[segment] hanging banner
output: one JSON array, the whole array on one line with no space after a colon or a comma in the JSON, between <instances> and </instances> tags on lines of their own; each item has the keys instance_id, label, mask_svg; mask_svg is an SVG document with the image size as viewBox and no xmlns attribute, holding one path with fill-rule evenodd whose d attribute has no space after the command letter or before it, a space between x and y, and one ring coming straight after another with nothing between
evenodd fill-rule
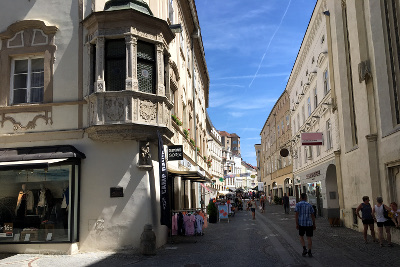
<instances>
[{"instance_id":1,"label":"hanging banner","mask_svg":"<svg viewBox=\"0 0 400 267\"><path fill-rule=\"evenodd\" d=\"M170 211L168 191L168 177L166 161L162 138L159 132L160 131L157 131L158 137L158 154L159 164L160 186L160 198L161 216L161 220L160 218L161 225L165 225L169 227L170 228L171 227L170 216Z\"/></svg>"},{"instance_id":2,"label":"hanging banner","mask_svg":"<svg viewBox=\"0 0 400 267\"><path fill-rule=\"evenodd\" d=\"M262 182L258 182L258 191L264 191L264 183Z\"/></svg>"}]
</instances>

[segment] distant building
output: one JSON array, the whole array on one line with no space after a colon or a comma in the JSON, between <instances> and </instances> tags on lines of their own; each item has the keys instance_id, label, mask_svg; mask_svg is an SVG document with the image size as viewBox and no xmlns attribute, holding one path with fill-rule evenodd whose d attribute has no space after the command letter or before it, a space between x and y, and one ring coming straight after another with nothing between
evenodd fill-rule
<instances>
[{"instance_id":1,"label":"distant building","mask_svg":"<svg viewBox=\"0 0 400 267\"><path fill-rule=\"evenodd\" d=\"M231 150L233 155L241 155L240 144L240 137L235 133L230 134L225 131L219 131L220 134L222 139L222 143L226 150Z\"/></svg>"}]
</instances>

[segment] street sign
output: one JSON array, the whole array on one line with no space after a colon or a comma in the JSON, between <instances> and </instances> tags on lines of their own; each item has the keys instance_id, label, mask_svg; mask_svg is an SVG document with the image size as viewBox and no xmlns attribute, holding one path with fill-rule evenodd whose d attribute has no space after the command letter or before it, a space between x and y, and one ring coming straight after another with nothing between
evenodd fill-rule
<instances>
[{"instance_id":1,"label":"street sign","mask_svg":"<svg viewBox=\"0 0 400 267\"><path fill-rule=\"evenodd\" d=\"M183 160L183 146L181 145L175 145L171 146L168 146L168 159L169 161L178 160Z\"/></svg>"},{"instance_id":2,"label":"street sign","mask_svg":"<svg viewBox=\"0 0 400 267\"><path fill-rule=\"evenodd\" d=\"M323 134L321 133L301 133L301 144L304 145L310 146L311 145L323 145Z\"/></svg>"}]
</instances>

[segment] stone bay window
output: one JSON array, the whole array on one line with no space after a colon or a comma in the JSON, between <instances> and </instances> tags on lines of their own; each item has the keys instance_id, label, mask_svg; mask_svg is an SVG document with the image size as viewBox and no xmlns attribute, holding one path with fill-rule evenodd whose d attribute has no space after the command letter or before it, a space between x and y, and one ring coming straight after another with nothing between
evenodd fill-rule
<instances>
[{"instance_id":1,"label":"stone bay window","mask_svg":"<svg viewBox=\"0 0 400 267\"><path fill-rule=\"evenodd\" d=\"M174 36L166 21L153 17L149 7L143 1L123 1L111 0L106 3L104 11L93 13L83 21L86 33L86 47L88 54L88 68L90 72L86 78L90 87L88 99L89 103L89 137L93 139L105 140L121 137L131 139L153 138L158 130L167 136L171 137L170 122L171 111L173 107L169 94L169 79L164 78L170 67L168 47Z\"/></svg>"}]
</instances>

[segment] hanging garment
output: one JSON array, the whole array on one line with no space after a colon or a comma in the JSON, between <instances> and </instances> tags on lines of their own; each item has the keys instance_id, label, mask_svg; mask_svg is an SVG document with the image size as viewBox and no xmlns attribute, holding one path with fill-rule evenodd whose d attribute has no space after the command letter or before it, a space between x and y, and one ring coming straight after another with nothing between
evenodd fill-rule
<instances>
[{"instance_id":1,"label":"hanging garment","mask_svg":"<svg viewBox=\"0 0 400 267\"><path fill-rule=\"evenodd\" d=\"M185 233L184 225L184 221L183 219L184 217L182 213L180 212L177 217L178 219L177 218L178 222L178 235L184 235Z\"/></svg>"},{"instance_id":2,"label":"hanging garment","mask_svg":"<svg viewBox=\"0 0 400 267\"><path fill-rule=\"evenodd\" d=\"M195 214L195 219L196 223L195 232L196 234L200 234L201 236L202 232L204 221L203 217L201 215L197 214L196 216Z\"/></svg>"},{"instance_id":3,"label":"hanging garment","mask_svg":"<svg viewBox=\"0 0 400 267\"><path fill-rule=\"evenodd\" d=\"M206 228L208 227L207 216L206 214L205 214L201 211L198 213L203 219L204 224L203 227Z\"/></svg>"},{"instance_id":4,"label":"hanging garment","mask_svg":"<svg viewBox=\"0 0 400 267\"><path fill-rule=\"evenodd\" d=\"M172 235L177 235L178 233L178 215L176 214L175 213L172 217Z\"/></svg>"},{"instance_id":5,"label":"hanging garment","mask_svg":"<svg viewBox=\"0 0 400 267\"><path fill-rule=\"evenodd\" d=\"M185 232L187 236L191 236L194 235L195 231L195 216L189 214L184 217L185 231Z\"/></svg>"},{"instance_id":6,"label":"hanging garment","mask_svg":"<svg viewBox=\"0 0 400 267\"><path fill-rule=\"evenodd\" d=\"M19 193L18 197L17 202L16 210L18 210L20 206L21 202L23 199L26 200L26 210L32 211L33 210L34 202L34 197L32 191L26 190L28 191L24 192L21 190Z\"/></svg>"}]
</instances>

